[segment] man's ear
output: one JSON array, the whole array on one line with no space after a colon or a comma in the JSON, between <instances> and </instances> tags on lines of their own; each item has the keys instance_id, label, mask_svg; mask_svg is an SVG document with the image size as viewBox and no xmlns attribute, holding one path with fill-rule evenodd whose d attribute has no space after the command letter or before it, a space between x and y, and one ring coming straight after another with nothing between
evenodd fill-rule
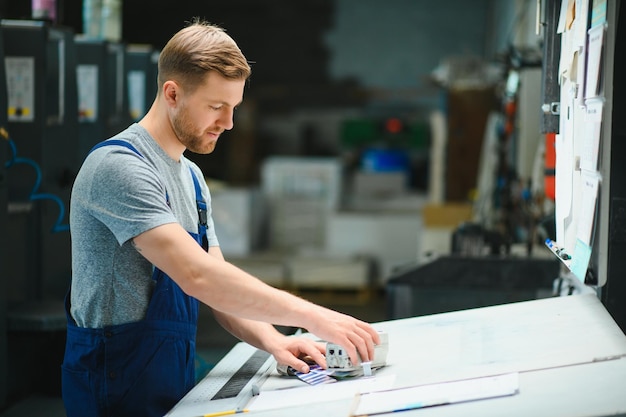
<instances>
[{"instance_id":1,"label":"man's ear","mask_svg":"<svg viewBox=\"0 0 626 417\"><path fill-rule=\"evenodd\" d=\"M163 84L163 96L166 102L171 106L175 106L179 99L180 87L175 81L169 80Z\"/></svg>"}]
</instances>

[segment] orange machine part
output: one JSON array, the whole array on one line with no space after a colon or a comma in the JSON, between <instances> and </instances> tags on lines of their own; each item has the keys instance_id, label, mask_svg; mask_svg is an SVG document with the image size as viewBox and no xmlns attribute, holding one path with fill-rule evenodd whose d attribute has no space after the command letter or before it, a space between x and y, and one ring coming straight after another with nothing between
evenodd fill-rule
<instances>
[{"instance_id":1,"label":"orange machine part","mask_svg":"<svg viewBox=\"0 0 626 417\"><path fill-rule=\"evenodd\" d=\"M555 200L555 175L556 161L555 138L555 133L547 133L545 137L545 154L544 165L545 169L544 174L544 185L546 197Z\"/></svg>"}]
</instances>

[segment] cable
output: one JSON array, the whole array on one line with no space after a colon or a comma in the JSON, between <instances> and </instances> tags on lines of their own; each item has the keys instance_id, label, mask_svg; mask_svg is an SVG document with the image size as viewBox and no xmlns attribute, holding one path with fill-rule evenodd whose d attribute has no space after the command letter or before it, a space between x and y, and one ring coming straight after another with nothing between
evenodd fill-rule
<instances>
[{"instance_id":1,"label":"cable","mask_svg":"<svg viewBox=\"0 0 626 417\"><path fill-rule=\"evenodd\" d=\"M4 164L7 169L15 165L23 164L31 167L34 169L36 176L35 182L29 194L30 201L50 200L56 203L59 208L59 214L56 221L51 230L52 233L56 233L60 232L69 231L69 224L63 224L63 220L65 216L65 206L62 200L56 195L49 193L39 193L39 187L41 186L42 176L41 170L39 166L34 160L18 156L17 148L15 143L10 137L5 128L0 127L0 136L7 140L11 151L11 158Z\"/></svg>"}]
</instances>

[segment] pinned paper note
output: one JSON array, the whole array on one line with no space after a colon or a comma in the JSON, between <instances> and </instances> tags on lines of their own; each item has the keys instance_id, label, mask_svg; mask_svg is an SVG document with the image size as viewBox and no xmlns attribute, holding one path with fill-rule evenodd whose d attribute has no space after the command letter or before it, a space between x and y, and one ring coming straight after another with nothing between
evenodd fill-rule
<instances>
[{"instance_id":1,"label":"pinned paper note","mask_svg":"<svg viewBox=\"0 0 626 417\"><path fill-rule=\"evenodd\" d=\"M602 50L604 39L604 34L605 30L604 26L596 26L589 30L588 50L585 89L585 98L596 97L599 93L601 61L602 55Z\"/></svg>"},{"instance_id":2,"label":"pinned paper note","mask_svg":"<svg viewBox=\"0 0 626 417\"><path fill-rule=\"evenodd\" d=\"M591 240L597 204L597 200L600 177L597 173L584 171L581 179L582 197L580 203L580 209L578 216L577 232L576 236L578 240L587 245L591 245Z\"/></svg>"}]
</instances>

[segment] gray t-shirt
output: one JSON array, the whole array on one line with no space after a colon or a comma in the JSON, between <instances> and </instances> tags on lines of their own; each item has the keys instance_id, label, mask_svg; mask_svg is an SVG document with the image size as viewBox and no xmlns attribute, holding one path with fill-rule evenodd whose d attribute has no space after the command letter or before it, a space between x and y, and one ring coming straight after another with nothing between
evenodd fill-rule
<instances>
[{"instance_id":1,"label":"gray t-shirt","mask_svg":"<svg viewBox=\"0 0 626 417\"><path fill-rule=\"evenodd\" d=\"M167 223L179 223L187 231L197 233L198 218L194 186L189 167L193 169L203 188L203 195L208 206L208 246L218 246L210 206L210 194L199 167L184 157L177 162L166 154L142 126L134 124L114 138L128 141L141 153L142 158L128 148L120 146L106 146L93 151L84 162L73 185L70 208L70 221L72 244L71 314L79 327L100 328L144 319L154 286L152 278L153 265L134 249L131 239L144 232Z\"/></svg>"}]
</instances>

